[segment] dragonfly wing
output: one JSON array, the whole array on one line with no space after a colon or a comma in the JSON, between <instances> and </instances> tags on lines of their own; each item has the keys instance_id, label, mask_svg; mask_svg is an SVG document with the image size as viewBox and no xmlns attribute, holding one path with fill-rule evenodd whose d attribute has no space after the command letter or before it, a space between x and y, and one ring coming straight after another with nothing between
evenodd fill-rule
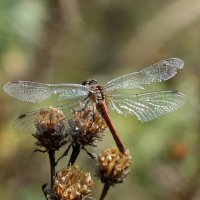
<instances>
[{"instance_id":1,"label":"dragonfly wing","mask_svg":"<svg viewBox=\"0 0 200 200\"><path fill-rule=\"evenodd\" d=\"M125 115L130 114L130 115L134 115L140 120L143 122L146 122L154 119L160 116L175 110L184 104L185 100L185 96L181 93L174 91L161 91L159 92L148 93L133 95L132 93L131 95L119 94L112 95L112 100L108 101L109 106L114 110L121 114Z\"/></svg>"},{"instance_id":2,"label":"dragonfly wing","mask_svg":"<svg viewBox=\"0 0 200 200\"><path fill-rule=\"evenodd\" d=\"M25 133L32 134L36 133L35 119L36 111L35 112L31 112L20 115L13 123L13 126L16 131L20 133Z\"/></svg>"},{"instance_id":3,"label":"dragonfly wing","mask_svg":"<svg viewBox=\"0 0 200 200\"><path fill-rule=\"evenodd\" d=\"M114 79L108 82L105 86L106 90L108 91L124 89L132 89L134 88L143 89L142 85L147 84L151 84L149 83L164 81L169 79L176 75L178 69L180 69L183 67L184 63L183 61L177 58L170 58L168 59L162 60L152 65L137 72L134 72Z\"/></svg>"},{"instance_id":4,"label":"dragonfly wing","mask_svg":"<svg viewBox=\"0 0 200 200\"><path fill-rule=\"evenodd\" d=\"M31 134L35 134L37 131L35 123L36 122L37 114L42 110L43 110L47 111L52 109L53 107L52 108L50 107L51 108L46 108L23 114L16 119L13 124L14 129L18 132L23 133ZM72 112L74 108L80 107L80 106L79 102L78 102L67 105L57 107L54 107L55 108L59 110L64 114L65 118L65 128L67 128L68 124L68 120L72 118Z\"/></svg>"},{"instance_id":5,"label":"dragonfly wing","mask_svg":"<svg viewBox=\"0 0 200 200\"><path fill-rule=\"evenodd\" d=\"M50 84L34 82L24 81L13 81L5 84L3 88L5 92L9 94L11 96L22 101L30 102L34 102L35 103L40 102L48 98L53 94L59 94L58 98L61 99L70 99L78 97L87 95L88 94L88 90L85 86L78 84Z\"/></svg>"}]
</instances>

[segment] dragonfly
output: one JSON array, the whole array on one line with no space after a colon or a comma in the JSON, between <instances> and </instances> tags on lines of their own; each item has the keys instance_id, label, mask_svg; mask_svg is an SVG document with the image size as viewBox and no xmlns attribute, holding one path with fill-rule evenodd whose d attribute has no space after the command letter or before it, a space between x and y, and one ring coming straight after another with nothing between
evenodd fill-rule
<instances>
[{"instance_id":1,"label":"dragonfly","mask_svg":"<svg viewBox=\"0 0 200 200\"><path fill-rule=\"evenodd\" d=\"M136 72L133 72L113 79L109 81L104 85L100 85L96 80L91 80L83 81L82 84L75 84L67 83L53 84L34 82L18 80L19 81L12 81L5 84L3 88L6 93L19 100L27 102L38 103L55 95L57 100L60 102L66 100L73 100L72 104L63 105L63 110L70 108L75 107L79 104L84 105L83 108L92 105L105 121L120 151L124 154L125 149L114 127L109 114L109 110L113 110L123 115L132 115L137 117L140 121L145 122L150 121L160 116L173 111L182 106L185 101L185 95L177 91L172 90L166 91L143 92L135 93L134 90L139 90L145 89L145 86L149 84L168 80L177 74L177 71L183 67L184 63L180 58L168 58L151 65ZM22 126L35 114L33 113L24 114L18 118L17 123Z\"/></svg>"}]
</instances>

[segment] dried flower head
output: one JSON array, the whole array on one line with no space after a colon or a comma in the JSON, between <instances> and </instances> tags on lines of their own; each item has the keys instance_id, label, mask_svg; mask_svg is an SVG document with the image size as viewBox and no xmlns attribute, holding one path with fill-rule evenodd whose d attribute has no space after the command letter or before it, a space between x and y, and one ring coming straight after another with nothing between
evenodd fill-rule
<instances>
[{"instance_id":1,"label":"dried flower head","mask_svg":"<svg viewBox=\"0 0 200 200\"><path fill-rule=\"evenodd\" d=\"M61 110L60 110L57 108L49 107L51 108L42 109L38 112L35 115L35 125L37 129L37 132L34 134L32 135L38 140L36 144L45 148L48 150L52 149L56 150L62 146L64 138L66 137L66 135L64 131L65 129L64 125L64 121L65 117Z\"/></svg>"},{"instance_id":2,"label":"dried flower head","mask_svg":"<svg viewBox=\"0 0 200 200\"><path fill-rule=\"evenodd\" d=\"M68 121L70 129L69 127L68 131L69 135L71 135L73 142L76 143L83 145L90 145L94 146L94 142L99 141L101 140L103 136L103 132L106 128L107 126L104 120L100 115L98 112L94 112L94 111L95 110L86 108L87 109L85 109L81 111L74 111L73 113L73 117L72 119Z\"/></svg>"},{"instance_id":3,"label":"dried flower head","mask_svg":"<svg viewBox=\"0 0 200 200\"><path fill-rule=\"evenodd\" d=\"M54 189L58 199L61 200L82 200L86 199L90 196L91 192L91 187L93 186L93 182L92 180L89 172L83 172L76 166L72 165L63 170L59 171L56 175L54 185Z\"/></svg>"},{"instance_id":4,"label":"dried flower head","mask_svg":"<svg viewBox=\"0 0 200 200\"><path fill-rule=\"evenodd\" d=\"M65 117L61 110L60 109L51 107L46 109L41 109L40 111L36 113L35 118L35 124L38 130L38 132L46 132L44 131L51 132L59 132L60 127L63 125L63 120L64 122Z\"/></svg>"},{"instance_id":5,"label":"dried flower head","mask_svg":"<svg viewBox=\"0 0 200 200\"><path fill-rule=\"evenodd\" d=\"M98 163L97 174L101 181L104 183L114 184L123 182L127 175L130 171L129 166L130 168L131 161L131 157L127 150L123 155L116 147L112 147L111 149L104 150L101 155L98 156Z\"/></svg>"}]
</instances>

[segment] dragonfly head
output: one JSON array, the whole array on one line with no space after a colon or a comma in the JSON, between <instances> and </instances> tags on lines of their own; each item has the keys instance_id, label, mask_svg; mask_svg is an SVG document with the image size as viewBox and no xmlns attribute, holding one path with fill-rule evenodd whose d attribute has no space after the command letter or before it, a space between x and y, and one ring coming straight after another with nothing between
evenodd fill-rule
<instances>
[{"instance_id":1,"label":"dragonfly head","mask_svg":"<svg viewBox=\"0 0 200 200\"><path fill-rule=\"evenodd\" d=\"M82 82L82 85L94 85L99 83L97 81L92 79L93 80L87 80Z\"/></svg>"}]
</instances>

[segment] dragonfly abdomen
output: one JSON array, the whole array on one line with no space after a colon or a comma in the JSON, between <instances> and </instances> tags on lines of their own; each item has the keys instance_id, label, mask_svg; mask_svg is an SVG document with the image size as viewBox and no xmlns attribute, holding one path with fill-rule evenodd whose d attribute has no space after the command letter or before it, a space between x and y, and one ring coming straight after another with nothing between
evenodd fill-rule
<instances>
[{"instance_id":1,"label":"dragonfly abdomen","mask_svg":"<svg viewBox=\"0 0 200 200\"><path fill-rule=\"evenodd\" d=\"M125 149L113 125L112 124L112 123L108 114L106 102L105 104L105 100L100 100L96 103L96 107L98 111L102 117L105 121L107 125L109 128L109 129L112 134L118 148L121 152L121 153L125 153Z\"/></svg>"}]
</instances>

